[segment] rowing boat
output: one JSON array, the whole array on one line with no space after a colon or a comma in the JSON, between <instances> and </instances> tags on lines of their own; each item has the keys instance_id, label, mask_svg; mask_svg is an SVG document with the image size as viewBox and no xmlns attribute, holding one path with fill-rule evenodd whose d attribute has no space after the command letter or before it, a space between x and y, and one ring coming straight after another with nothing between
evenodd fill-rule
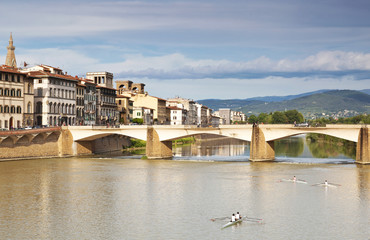
<instances>
[{"instance_id":1,"label":"rowing boat","mask_svg":"<svg viewBox=\"0 0 370 240\"><path fill-rule=\"evenodd\" d=\"M304 180L296 179L298 180L288 179L281 179L281 181L287 182L300 183L306 184L308 183Z\"/></svg>"},{"instance_id":2,"label":"rowing boat","mask_svg":"<svg viewBox=\"0 0 370 240\"><path fill-rule=\"evenodd\" d=\"M243 220L244 219L241 219L237 220L233 222L228 222L227 224L223 225L221 229L223 229L229 227L233 225L235 225L242 222Z\"/></svg>"},{"instance_id":3,"label":"rowing boat","mask_svg":"<svg viewBox=\"0 0 370 240\"><path fill-rule=\"evenodd\" d=\"M316 186L329 187L333 187L335 188L341 185L333 184L327 183L329 184L321 183L317 183L319 184L315 184L311 186Z\"/></svg>"}]
</instances>

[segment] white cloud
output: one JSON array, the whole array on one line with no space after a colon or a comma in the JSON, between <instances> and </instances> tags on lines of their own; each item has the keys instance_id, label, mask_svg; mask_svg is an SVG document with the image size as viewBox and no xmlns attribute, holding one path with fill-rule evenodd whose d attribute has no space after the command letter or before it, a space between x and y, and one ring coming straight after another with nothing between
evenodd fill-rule
<instances>
[{"instance_id":1,"label":"white cloud","mask_svg":"<svg viewBox=\"0 0 370 240\"><path fill-rule=\"evenodd\" d=\"M330 75L330 71L334 74L346 75L350 72L355 71L370 71L370 54L352 52L332 51L325 51L308 57L304 59L295 60L283 59L274 61L266 57L261 57L254 60L243 62L236 62L228 60L213 60L209 59L199 60L190 59L181 54L173 54L156 57L146 57L139 55L126 56L126 60L122 64L122 70L118 75L127 75L133 77L166 78L186 78L190 77L197 78L205 78L209 77L220 78L235 77L244 78L249 75L253 76L257 74L264 76L280 74L287 75L301 74L316 75L324 72Z\"/></svg>"},{"instance_id":2,"label":"white cloud","mask_svg":"<svg viewBox=\"0 0 370 240\"><path fill-rule=\"evenodd\" d=\"M24 61L33 64L46 64L62 68L66 71L75 73L79 75L89 71L108 71L112 72L119 78L133 78L138 77L142 78L163 79L179 79L192 78L196 79L211 78L238 78L242 79L251 78L264 78L270 76L282 76L286 77L309 76L315 76L324 74L330 76L341 76L352 75L356 78L356 72L362 73L370 71L370 54L355 52L330 51L320 52L302 59L293 60L289 59L283 59L275 61L263 56L250 61L238 62L228 60L198 59L189 58L182 54L177 53L159 56L145 56L138 54L124 55L122 61L110 62L103 63L94 58L70 49L52 48L44 48L46 49L21 50L21 54L17 55L17 59L19 64Z\"/></svg>"}]
</instances>

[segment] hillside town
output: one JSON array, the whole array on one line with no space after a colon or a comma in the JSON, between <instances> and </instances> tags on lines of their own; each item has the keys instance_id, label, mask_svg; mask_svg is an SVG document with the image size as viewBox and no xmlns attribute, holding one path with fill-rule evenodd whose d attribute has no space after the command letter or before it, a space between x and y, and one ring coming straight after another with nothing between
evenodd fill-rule
<instances>
[{"instance_id":1,"label":"hillside town","mask_svg":"<svg viewBox=\"0 0 370 240\"><path fill-rule=\"evenodd\" d=\"M111 127L122 125L137 124L151 125L155 124L162 125L196 125L200 127L214 127L220 124L230 124L234 122L246 122L245 114L227 109L213 110L192 100L178 97L168 99L152 96L145 89L145 83L135 83L129 80L114 80L113 74L105 71L87 72L85 77L71 76L62 69L43 64L32 66L25 65L18 68L15 53L12 35L10 34L9 44L7 48L7 53L4 65L0 66L0 129L5 130L68 125L92 126L97 125L104 125Z\"/></svg>"}]
</instances>

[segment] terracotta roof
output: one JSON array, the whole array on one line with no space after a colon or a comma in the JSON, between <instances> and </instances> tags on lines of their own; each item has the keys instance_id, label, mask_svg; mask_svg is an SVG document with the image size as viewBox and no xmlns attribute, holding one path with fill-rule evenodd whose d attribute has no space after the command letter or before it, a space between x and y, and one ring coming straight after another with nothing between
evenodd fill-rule
<instances>
[{"instance_id":1,"label":"terracotta roof","mask_svg":"<svg viewBox=\"0 0 370 240\"><path fill-rule=\"evenodd\" d=\"M168 101L164 99L158 97L152 96L153 97L163 101Z\"/></svg>"},{"instance_id":2,"label":"terracotta roof","mask_svg":"<svg viewBox=\"0 0 370 240\"><path fill-rule=\"evenodd\" d=\"M166 107L172 110L185 110L174 106L168 106L170 107Z\"/></svg>"},{"instance_id":3,"label":"terracotta roof","mask_svg":"<svg viewBox=\"0 0 370 240\"><path fill-rule=\"evenodd\" d=\"M30 72L27 74L31 77L51 77L63 79L68 80L79 81L77 80L81 79L76 76L75 77L68 75L53 74L53 73L41 71L32 71L34 72Z\"/></svg>"},{"instance_id":4,"label":"terracotta roof","mask_svg":"<svg viewBox=\"0 0 370 240\"><path fill-rule=\"evenodd\" d=\"M117 89L113 88L106 87L97 85L96 88L103 88L112 90L117 91Z\"/></svg>"},{"instance_id":5,"label":"terracotta roof","mask_svg":"<svg viewBox=\"0 0 370 240\"><path fill-rule=\"evenodd\" d=\"M1 67L0 65L0 71L2 72L15 73L25 75L27 74L25 73L20 72L18 68L16 68L10 67L6 65L2 65Z\"/></svg>"}]
</instances>

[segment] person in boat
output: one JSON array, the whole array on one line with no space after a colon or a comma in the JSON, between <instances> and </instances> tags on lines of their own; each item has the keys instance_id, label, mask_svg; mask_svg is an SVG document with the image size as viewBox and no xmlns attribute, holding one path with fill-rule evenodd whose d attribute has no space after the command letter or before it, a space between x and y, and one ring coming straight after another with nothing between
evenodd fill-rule
<instances>
[{"instance_id":1,"label":"person in boat","mask_svg":"<svg viewBox=\"0 0 370 240\"><path fill-rule=\"evenodd\" d=\"M297 180L295 175L292 180L295 181Z\"/></svg>"},{"instance_id":2,"label":"person in boat","mask_svg":"<svg viewBox=\"0 0 370 240\"><path fill-rule=\"evenodd\" d=\"M326 185L327 187L328 183L327 180L325 180L324 185Z\"/></svg>"},{"instance_id":3,"label":"person in boat","mask_svg":"<svg viewBox=\"0 0 370 240\"><path fill-rule=\"evenodd\" d=\"M233 213L231 218L231 222L235 222L236 221L235 214Z\"/></svg>"}]
</instances>

